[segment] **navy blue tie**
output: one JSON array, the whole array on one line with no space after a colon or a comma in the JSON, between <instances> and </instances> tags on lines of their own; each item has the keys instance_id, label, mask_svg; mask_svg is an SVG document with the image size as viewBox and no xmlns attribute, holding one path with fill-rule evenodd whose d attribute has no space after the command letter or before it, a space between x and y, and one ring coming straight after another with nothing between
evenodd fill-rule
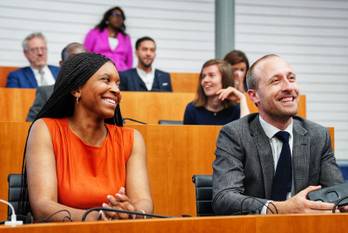
<instances>
[{"instance_id":1,"label":"navy blue tie","mask_svg":"<svg viewBox=\"0 0 348 233\"><path fill-rule=\"evenodd\" d=\"M272 189L271 199L275 201L282 201L286 200L287 195L290 191L291 193L292 179L291 154L289 143L289 139L290 133L284 131L280 131L274 135L276 137L283 142L283 143L276 170L273 180Z\"/></svg>"}]
</instances>

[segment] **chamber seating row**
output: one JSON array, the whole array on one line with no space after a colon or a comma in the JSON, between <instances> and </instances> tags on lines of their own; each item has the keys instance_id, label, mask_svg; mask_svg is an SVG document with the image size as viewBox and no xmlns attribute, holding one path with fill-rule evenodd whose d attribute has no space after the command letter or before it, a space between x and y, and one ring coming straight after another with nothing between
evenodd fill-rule
<instances>
[{"instance_id":1,"label":"chamber seating row","mask_svg":"<svg viewBox=\"0 0 348 233\"><path fill-rule=\"evenodd\" d=\"M195 93L186 93L140 92L122 92L121 108L122 114L124 118L131 118L143 122L151 124L157 124L161 120L167 120L182 121L186 105L193 100ZM20 122L25 121L28 111L34 100L35 96L35 89L0 88L0 106L1 112L0 117L0 121L16 121ZM306 118L306 97L302 95L300 98L298 115ZM257 109L253 103L248 99L248 104L251 112L257 112Z\"/></svg>"},{"instance_id":2,"label":"chamber seating row","mask_svg":"<svg viewBox=\"0 0 348 233\"><path fill-rule=\"evenodd\" d=\"M147 159L151 190L156 213L161 214L175 216L186 214L194 216L196 212L194 186L192 182L192 174L212 174L212 163L216 155L214 155L217 136L222 126L188 126L148 125L131 125L130 127L134 128L140 131L144 138L147 149ZM0 153L1 157L0 168L0 199L7 199L7 176L11 173L20 173L21 171L23 152L28 129L31 124L24 122L0 122ZM0 205L0 219L6 218L7 208L5 205ZM330 133L332 144L334 141L334 130L330 127Z\"/></svg>"},{"instance_id":3,"label":"chamber seating row","mask_svg":"<svg viewBox=\"0 0 348 233\"><path fill-rule=\"evenodd\" d=\"M173 90L175 92L195 92L197 87L199 74L197 73L174 72L173 72L170 74L171 78ZM0 66L0 87L4 87L6 86L7 78L8 74L12 71L13 71L19 68L18 67L12 66Z\"/></svg>"}]
</instances>

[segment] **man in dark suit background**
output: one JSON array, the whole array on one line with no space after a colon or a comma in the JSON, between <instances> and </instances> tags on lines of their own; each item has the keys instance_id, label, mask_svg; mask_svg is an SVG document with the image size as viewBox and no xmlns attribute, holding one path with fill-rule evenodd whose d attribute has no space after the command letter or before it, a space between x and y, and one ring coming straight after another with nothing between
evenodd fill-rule
<instances>
[{"instance_id":1,"label":"man in dark suit background","mask_svg":"<svg viewBox=\"0 0 348 233\"><path fill-rule=\"evenodd\" d=\"M127 91L152 91L167 92L171 92L172 90L171 82L169 73L153 68L152 65L156 55L156 43L152 38L148 37L142 37L136 41L135 48L136 46L136 55L138 59L138 64L136 68L133 68L123 72L120 72L120 90Z\"/></svg>"},{"instance_id":2,"label":"man in dark suit background","mask_svg":"<svg viewBox=\"0 0 348 233\"><path fill-rule=\"evenodd\" d=\"M34 102L30 109L26 120L29 121L33 121L36 117L36 116L40 111L47 101L52 94L54 89L54 85L50 85L46 86L41 86L36 89L36 94ZM68 45L64 47L61 53L61 57L60 66L68 59L73 55L84 52L86 52L82 44L75 42L73 42L68 44Z\"/></svg>"},{"instance_id":3,"label":"man in dark suit background","mask_svg":"<svg viewBox=\"0 0 348 233\"><path fill-rule=\"evenodd\" d=\"M54 84L59 71L58 67L50 65L47 65L47 45L45 37L42 33L38 32L39 33L33 33L27 36L24 40L22 45L23 47L23 53L31 65L28 67L24 67L9 73L7 80L7 87L16 88L35 88L39 86L52 85Z\"/></svg>"},{"instance_id":4,"label":"man in dark suit background","mask_svg":"<svg viewBox=\"0 0 348 233\"><path fill-rule=\"evenodd\" d=\"M265 213L303 213L328 211L333 208L333 204L306 200L307 194L322 187L331 186L343 182L343 178L335 160L331 146L330 139L327 129L313 122L295 116L298 108L299 89L297 85L296 76L291 66L284 60L276 55L267 55L256 61L250 69L247 76L248 95L259 109L259 114L252 114L224 126L219 135L217 143L216 158L213 164L213 209L218 214ZM283 131L280 134L289 136L289 140L278 139L279 131Z\"/></svg>"}]
</instances>

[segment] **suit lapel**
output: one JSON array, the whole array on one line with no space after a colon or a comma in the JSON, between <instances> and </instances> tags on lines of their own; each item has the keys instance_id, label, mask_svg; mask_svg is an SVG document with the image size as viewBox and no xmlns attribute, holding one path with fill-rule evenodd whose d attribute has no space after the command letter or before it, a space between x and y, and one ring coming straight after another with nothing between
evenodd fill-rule
<instances>
[{"instance_id":1,"label":"suit lapel","mask_svg":"<svg viewBox=\"0 0 348 233\"><path fill-rule=\"evenodd\" d=\"M156 71L158 70L155 70L154 75L154 79L152 87L152 90L158 90L156 91L160 90L160 87L159 76L160 74Z\"/></svg>"},{"instance_id":2,"label":"suit lapel","mask_svg":"<svg viewBox=\"0 0 348 233\"><path fill-rule=\"evenodd\" d=\"M257 148L257 150L261 166L264 184L265 196L266 198L270 198L271 196L272 185L274 173L274 162L271 148L270 144L269 139L264 132L259 121L259 117L255 117L253 121L251 122L250 127L254 142Z\"/></svg>"},{"instance_id":3,"label":"suit lapel","mask_svg":"<svg viewBox=\"0 0 348 233\"><path fill-rule=\"evenodd\" d=\"M39 86L38 85L37 81L36 80L35 76L31 68L30 67L26 67L24 70L24 74L26 78L28 81L29 84L30 82L30 86L35 87Z\"/></svg>"},{"instance_id":4,"label":"suit lapel","mask_svg":"<svg viewBox=\"0 0 348 233\"><path fill-rule=\"evenodd\" d=\"M137 85L139 85L140 89L139 87L139 90L144 90L148 91L148 90L145 83L144 82L139 75L136 69L135 67L133 71L135 74L134 76L137 77L137 80L135 80Z\"/></svg>"},{"instance_id":5,"label":"suit lapel","mask_svg":"<svg viewBox=\"0 0 348 233\"><path fill-rule=\"evenodd\" d=\"M310 139L306 129L303 128L298 121L294 117L293 140L292 162L293 166L294 182L295 194L305 188L308 183L309 168L310 156Z\"/></svg>"}]
</instances>

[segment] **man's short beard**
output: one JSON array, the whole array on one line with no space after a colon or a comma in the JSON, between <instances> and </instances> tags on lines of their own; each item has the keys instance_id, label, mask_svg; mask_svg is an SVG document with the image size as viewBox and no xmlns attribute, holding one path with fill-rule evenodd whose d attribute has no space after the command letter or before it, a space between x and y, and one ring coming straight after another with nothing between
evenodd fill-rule
<instances>
[{"instance_id":1,"label":"man's short beard","mask_svg":"<svg viewBox=\"0 0 348 233\"><path fill-rule=\"evenodd\" d=\"M141 62L141 65L146 68L150 68L152 66L152 62L148 64L146 64L143 62Z\"/></svg>"}]
</instances>

